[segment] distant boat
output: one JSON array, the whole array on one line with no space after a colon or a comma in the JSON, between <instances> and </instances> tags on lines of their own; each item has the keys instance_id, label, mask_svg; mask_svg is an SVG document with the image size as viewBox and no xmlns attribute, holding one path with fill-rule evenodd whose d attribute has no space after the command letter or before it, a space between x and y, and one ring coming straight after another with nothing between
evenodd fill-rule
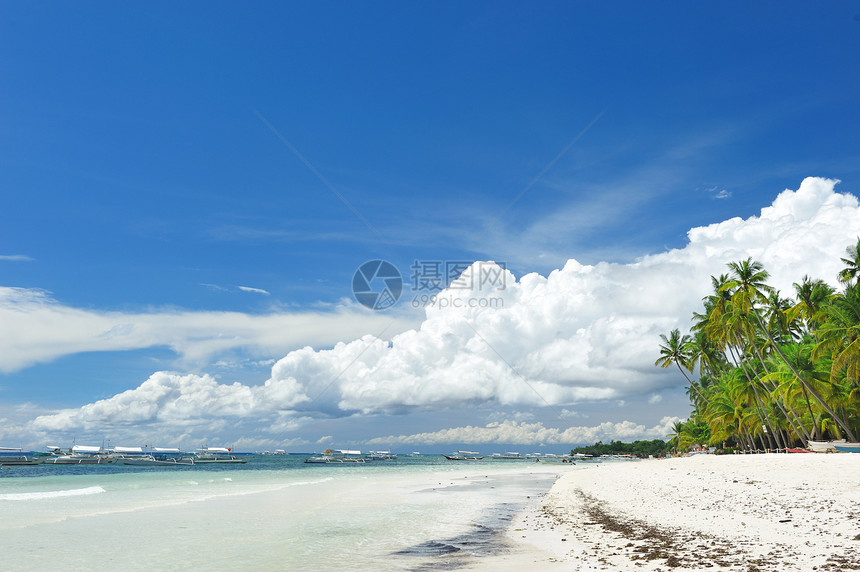
<instances>
[{"instance_id":1,"label":"distant boat","mask_svg":"<svg viewBox=\"0 0 860 572\"><path fill-rule=\"evenodd\" d=\"M168 458L157 458L152 455L141 455L137 456L124 458L119 461L121 464L131 466L192 466L195 464L194 459L190 457L178 458L174 457Z\"/></svg>"},{"instance_id":2,"label":"distant boat","mask_svg":"<svg viewBox=\"0 0 860 572\"><path fill-rule=\"evenodd\" d=\"M213 447L204 447L197 452L193 458L194 464L213 464L217 463L226 464L242 464L247 463L247 459L231 454L231 448Z\"/></svg>"},{"instance_id":3,"label":"distant boat","mask_svg":"<svg viewBox=\"0 0 860 572\"><path fill-rule=\"evenodd\" d=\"M0 465L4 466L8 466L12 465L16 466L41 464L43 462L43 458L38 456L26 455L21 448L16 448L0 447Z\"/></svg>"},{"instance_id":4,"label":"distant boat","mask_svg":"<svg viewBox=\"0 0 860 572\"><path fill-rule=\"evenodd\" d=\"M456 453L449 455L444 455L446 459L454 461L475 461L483 459L483 456L479 456L479 453L470 451L457 451Z\"/></svg>"},{"instance_id":5,"label":"distant boat","mask_svg":"<svg viewBox=\"0 0 860 572\"><path fill-rule=\"evenodd\" d=\"M107 455L102 447L74 445L70 453L64 455L59 448L53 449L52 455L44 459L44 464L75 465L83 465L106 464L114 463L115 459Z\"/></svg>"},{"instance_id":6,"label":"distant boat","mask_svg":"<svg viewBox=\"0 0 860 572\"><path fill-rule=\"evenodd\" d=\"M327 449L322 456L313 456L305 459L304 463L317 464L348 464L365 463L366 459L361 454L361 450L333 450Z\"/></svg>"},{"instance_id":7,"label":"distant boat","mask_svg":"<svg viewBox=\"0 0 860 572\"><path fill-rule=\"evenodd\" d=\"M508 460L523 460L527 458L517 452L505 452L504 454L494 453L491 458L493 459Z\"/></svg>"},{"instance_id":8,"label":"distant boat","mask_svg":"<svg viewBox=\"0 0 860 572\"><path fill-rule=\"evenodd\" d=\"M833 448L840 452L853 453L860 453L860 443L844 443L846 444L837 445Z\"/></svg>"},{"instance_id":9,"label":"distant boat","mask_svg":"<svg viewBox=\"0 0 860 572\"><path fill-rule=\"evenodd\" d=\"M397 454L393 454L389 451L370 451L366 459L373 461L397 460Z\"/></svg>"}]
</instances>

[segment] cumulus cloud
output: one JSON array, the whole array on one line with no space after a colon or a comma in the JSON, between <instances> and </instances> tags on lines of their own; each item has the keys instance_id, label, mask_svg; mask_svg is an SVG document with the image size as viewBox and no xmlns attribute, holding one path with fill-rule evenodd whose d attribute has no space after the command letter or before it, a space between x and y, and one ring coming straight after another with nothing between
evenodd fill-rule
<instances>
[{"instance_id":1,"label":"cumulus cloud","mask_svg":"<svg viewBox=\"0 0 860 572\"><path fill-rule=\"evenodd\" d=\"M277 356L302 345L330 346L346 335L358 337L369 332L399 331L415 323L402 317L370 312L354 304L345 304L329 312L278 312L256 315L237 312L208 312L167 309L158 312L140 313L110 312L76 308L61 304L43 290L0 287L0 372L12 372L37 363L49 361L61 356L88 351L115 351L154 347L169 347L188 363L203 363L225 352L241 350L258 357Z\"/></svg>"},{"instance_id":2,"label":"cumulus cloud","mask_svg":"<svg viewBox=\"0 0 860 572\"><path fill-rule=\"evenodd\" d=\"M785 293L805 274L833 282L845 247L860 237L860 208L854 195L835 193L833 179L807 178L797 190L784 190L760 215L746 219L736 218L688 231L689 243L683 248L644 257L631 264L600 263L587 266L573 260L546 276L531 273L518 279L505 270L504 290L450 289L441 293L437 304L428 307L421 327L400 333L388 340L369 335L321 351L306 347L292 351L272 366L271 376L262 388L223 386L202 378L196 381L209 401L194 401L194 406L204 407L210 402L230 416L269 413L260 396L302 415L345 415L441 408L463 408L478 404L524 407L568 406L582 401L640 399L683 383L677 375L654 367L659 334L676 327L687 330L691 313L701 308L701 300L710 290L710 276L726 272L726 262L752 257L762 262L772 274L771 283ZM159 392L176 390L176 380L166 385L154 382L114 397L107 409L96 404L40 422L46 427L55 420L67 428L85 420L114 419L114 409L137 407L149 419L167 415L180 420L190 401L177 406ZM447 430L446 435L425 434L424 438L477 443L501 434L511 443L527 434L530 442L562 439L566 442L590 441L597 434L580 427L562 432L533 423L502 422L495 425ZM601 425L600 429L618 437L646 434L641 426ZM470 271L476 274L493 265L477 262ZM231 394L232 406L219 401L223 394ZM474 303L491 297L498 302L493 305Z\"/></svg>"},{"instance_id":3,"label":"cumulus cloud","mask_svg":"<svg viewBox=\"0 0 860 572\"><path fill-rule=\"evenodd\" d=\"M563 429L545 426L539 422L532 423L512 421L494 422L481 427L477 426L470 426L451 428L431 432L397 436L391 435L370 440L368 445L403 444L425 444L430 445L456 443L479 444L487 443L563 445L593 443L599 440L603 441L618 440L629 441L645 439L663 439L676 421L680 421L680 417L663 417L657 425L647 428L643 425L626 421L615 423L605 422L595 426L580 426Z\"/></svg>"},{"instance_id":4,"label":"cumulus cloud","mask_svg":"<svg viewBox=\"0 0 860 572\"><path fill-rule=\"evenodd\" d=\"M309 418L296 415L292 412L296 405L308 399L295 380L268 381L264 384L255 386L238 383L224 384L207 375L182 374L167 372L157 372L136 388L79 408L70 408L38 416L26 425L31 434L48 436L74 430L82 432L84 436L108 433L118 439L139 437L144 427L147 436L170 442L193 439L227 430L234 435L258 432L263 426L266 438L243 437L243 446L262 446L285 442L272 440L272 436L282 436L297 431ZM291 443L300 444L294 438Z\"/></svg>"}]
</instances>

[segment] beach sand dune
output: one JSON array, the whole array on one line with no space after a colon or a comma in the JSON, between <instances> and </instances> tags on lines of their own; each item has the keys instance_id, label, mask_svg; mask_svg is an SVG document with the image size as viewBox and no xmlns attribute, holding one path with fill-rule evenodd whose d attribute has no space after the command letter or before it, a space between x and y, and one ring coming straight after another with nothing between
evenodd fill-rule
<instances>
[{"instance_id":1,"label":"beach sand dune","mask_svg":"<svg viewBox=\"0 0 860 572\"><path fill-rule=\"evenodd\" d=\"M472 569L500 571L505 570L728 570L763 571L860 570L860 455L836 454L832 455L753 455L723 456L701 455L687 458L599 464L564 475L541 501L517 516L508 531L511 552L481 560Z\"/></svg>"}]
</instances>

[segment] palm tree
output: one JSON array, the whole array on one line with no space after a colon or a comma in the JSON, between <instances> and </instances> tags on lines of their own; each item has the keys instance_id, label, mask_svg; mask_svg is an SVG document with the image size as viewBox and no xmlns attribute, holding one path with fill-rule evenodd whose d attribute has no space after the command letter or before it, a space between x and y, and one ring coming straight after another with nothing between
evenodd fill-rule
<instances>
[{"instance_id":1,"label":"palm tree","mask_svg":"<svg viewBox=\"0 0 860 572\"><path fill-rule=\"evenodd\" d=\"M833 361L831 373L831 382L835 382L839 373L844 370L849 383L856 384L860 378L860 284L849 285L844 294L834 298L831 304L824 309L827 320L818 330L820 341L817 345L815 351L816 357L827 355L833 356Z\"/></svg>"},{"instance_id":2,"label":"palm tree","mask_svg":"<svg viewBox=\"0 0 860 572\"><path fill-rule=\"evenodd\" d=\"M687 375L686 370L692 371L690 346L691 338L688 334L681 336L680 331L676 328L671 331L668 338L662 333L660 337L663 343L660 346L660 357L655 362L655 366L666 368L676 365L686 380L704 402L708 402L706 398Z\"/></svg>"},{"instance_id":3,"label":"palm tree","mask_svg":"<svg viewBox=\"0 0 860 572\"><path fill-rule=\"evenodd\" d=\"M805 275L800 284L793 283L797 298L797 302L788 313L791 320L798 319L802 320L806 327L807 331L812 332L818 328L823 320L822 311L835 290L821 280L813 280Z\"/></svg>"},{"instance_id":4,"label":"palm tree","mask_svg":"<svg viewBox=\"0 0 860 572\"><path fill-rule=\"evenodd\" d=\"M723 287L733 289L732 302L748 311L757 323L761 331L765 333L769 339L773 348L785 362L810 394L816 399L833 419L841 426L852 441L856 441L856 438L848 425L807 382L788 359L772 335L770 331L764 324L755 306L757 302L767 302L767 294L773 289L764 283L768 276L761 263L749 259L739 262L732 262L728 264L733 278Z\"/></svg>"},{"instance_id":5,"label":"palm tree","mask_svg":"<svg viewBox=\"0 0 860 572\"><path fill-rule=\"evenodd\" d=\"M677 421L673 423L672 429L672 433L671 433L665 437L670 438L668 444L674 448L677 451L678 446L680 439L684 426L684 421Z\"/></svg>"},{"instance_id":6,"label":"palm tree","mask_svg":"<svg viewBox=\"0 0 860 572\"><path fill-rule=\"evenodd\" d=\"M841 261L848 266L839 272L838 277L839 281L843 283L849 283L853 280L857 279L860 274L860 237L858 237L858 242L853 246L846 247L846 258L841 258Z\"/></svg>"}]
</instances>

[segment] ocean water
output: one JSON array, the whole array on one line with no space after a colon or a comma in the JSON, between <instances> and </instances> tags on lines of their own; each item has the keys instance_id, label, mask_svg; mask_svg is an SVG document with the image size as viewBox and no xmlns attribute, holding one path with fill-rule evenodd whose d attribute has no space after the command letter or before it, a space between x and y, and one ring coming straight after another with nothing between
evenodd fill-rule
<instances>
[{"instance_id":1,"label":"ocean water","mask_svg":"<svg viewBox=\"0 0 860 572\"><path fill-rule=\"evenodd\" d=\"M0 535L5 549L16 556L3 562L6 570L58 565L58 558L65 569L88 570L118 567L127 570L159 569L274 570L454 570L479 558L508 549L502 533L513 515L547 491L558 476L576 466L515 461L452 462L436 455L352 465L306 465L302 456L251 456L249 464L143 468L112 465L69 467L54 466L14 467L0 470Z\"/></svg>"}]
</instances>

